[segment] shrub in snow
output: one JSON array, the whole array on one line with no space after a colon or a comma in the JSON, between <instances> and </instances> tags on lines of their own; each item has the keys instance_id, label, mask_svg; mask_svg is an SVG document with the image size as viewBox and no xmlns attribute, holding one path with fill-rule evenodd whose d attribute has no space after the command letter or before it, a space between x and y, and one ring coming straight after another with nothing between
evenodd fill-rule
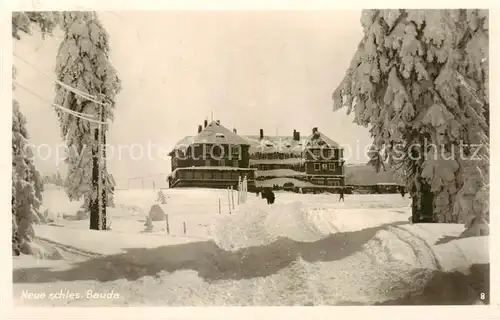
<instances>
[{"instance_id":1,"label":"shrub in snow","mask_svg":"<svg viewBox=\"0 0 500 320\"><path fill-rule=\"evenodd\" d=\"M165 213L162 207L158 204L155 204L151 206L149 213L149 218L153 219L151 220L154 221L161 221L165 220Z\"/></svg>"},{"instance_id":2,"label":"shrub in snow","mask_svg":"<svg viewBox=\"0 0 500 320\"><path fill-rule=\"evenodd\" d=\"M477 203L477 193L488 193L483 189L488 180L489 156L489 86L488 45L489 39L488 10L457 9L449 10L419 10L392 9L388 10L363 10L361 19L364 35L343 80L333 95L335 110L346 106L348 113L354 113L355 123L368 127L374 140L370 155L371 163L378 168L383 167L383 162L402 177L412 198L412 213L414 222L461 222L468 227L471 221L487 221L489 212Z\"/></svg>"},{"instance_id":3,"label":"shrub in snow","mask_svg":"<svg viewBox=\"0 0 500 320\"><path fill-rule=\"evenodd\" d=\"M153 221L151 217L146 217L146 221L144 225L145 227L146 228L142 231L145 232L152 232L154 226L152 222Z\"/></svg>"},{"instance_id":4,"label":"shrub in snow","mask_svg":"<svg viewBox=\"0 0 500 320\"><path fill-rule=\"evenodd\" d=\"M157 198L156 202L159 204L165 204L167 203L165 194L160 190L159 192L158 190Z\"/></svg>"},{"instance_id":5,"label":"shrub in snow","mask_svg":"<svg viewBox=\"0 0 500 320\"><path fill-rule=\"evenodd\" d=\"M82 208L78 210L75 217L77 221L78 220L85 220L89 218L89 211L87 209L83 208Z\"/></svg>"}]
</instances>

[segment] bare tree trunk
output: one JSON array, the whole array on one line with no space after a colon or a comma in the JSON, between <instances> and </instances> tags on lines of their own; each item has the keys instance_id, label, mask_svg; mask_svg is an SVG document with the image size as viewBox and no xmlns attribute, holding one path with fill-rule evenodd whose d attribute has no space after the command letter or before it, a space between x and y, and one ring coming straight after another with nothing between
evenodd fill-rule
<instances>
[{"instance_id":1,"label":"bare tree trunk","mask_svg":"<svg viewBox=\"0 0 500 320\"><path fill-rule=\"evenodd\" d=\"M423 181L420 181L420 187L414 186L412 194L412 223L433 223L437 222L434 212L434 195L431 191L429 184Z\"/></svg>"}]
</instances>

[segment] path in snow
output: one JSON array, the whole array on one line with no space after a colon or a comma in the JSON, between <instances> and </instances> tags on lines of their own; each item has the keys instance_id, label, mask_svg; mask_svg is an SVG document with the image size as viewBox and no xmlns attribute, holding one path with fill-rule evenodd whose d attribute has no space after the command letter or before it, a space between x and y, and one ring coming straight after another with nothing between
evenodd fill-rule
<instances>
[{"instance_id":1,"label":"path in snow","mask_svg":"<svg viewBox=\"0 0 500 320\"><path fill-rule=\"evenodd\" d=\"M221 215L209 230L214 239L147 248L130 248L124 253L98 257L64 267L44 266L14 270L14 296L19 297L23 289L34 291L50 291L69 290L80 293L83 298L71 300L30 300L29 304L109 306L114 305L182 305L191 306L214 305L318 305L397 303L472 303L477 300L479 289L471 289L470 279L461 274L444 273L440 270L442 264L427 241L417 233L408 228L407 213L400 209L374 209L369 203L363 208L354 208L352 204L304 202L299 195L293 197L279 196L276 204L269 206L260 198L249 198L249 202L231 215ZM87 299L84 294L89 289L104 292L114 291L121 296L116 299ZM476 267L474 276L476 283L486 271ZM322 196L316 196L319 202Z\"/></svg>"}]
</instances>

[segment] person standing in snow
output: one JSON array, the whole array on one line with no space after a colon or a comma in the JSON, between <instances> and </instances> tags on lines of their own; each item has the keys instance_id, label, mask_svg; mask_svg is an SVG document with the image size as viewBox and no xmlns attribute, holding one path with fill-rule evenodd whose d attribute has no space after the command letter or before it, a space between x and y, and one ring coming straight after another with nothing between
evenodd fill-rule
<instances>
[{"instance_id":1,"label":"person standing in snow","mask_svg":"<svg viewBox=\"0 0 500 320\"><path fill-rule=\"evenodd\" d=\"M340 188L339 193L339 203L340 201L344 202L344 189L342 188Z\"/></svg>"},{"instance_id":2,"label":"person standing in snow","mask_svg":"<svg viewBox=\"0 0 500 320\"><path fill-rule=\"evenodd\" d=\"M269 191L266 198L267 199L267 203L269 204L273 204L275 200L275 195L273 191L271 190L269 190Z\"/></svg>"},{"instance_id":3,"label":"person standing in snow","mask_svg":"<svg viewBox=\"0 0 500 320\"><path fill-rule=\"evenodd\" d=\"M262 196L262 198L266 199L267 203L269 204L273 204L275 200L275 195L271 188L266 188L261 192Z\"/></svg>"},{"instance_id":4,"label":"person standing in snow","mask_svg":"<svg viewBox=\"0 0 500 320\"><path fill-rule=\"evenodd\" d=\"M403 198L404 198L406 193L404 187L401 186L400 189L400 193Z\"/></svg>"}]
</instances>

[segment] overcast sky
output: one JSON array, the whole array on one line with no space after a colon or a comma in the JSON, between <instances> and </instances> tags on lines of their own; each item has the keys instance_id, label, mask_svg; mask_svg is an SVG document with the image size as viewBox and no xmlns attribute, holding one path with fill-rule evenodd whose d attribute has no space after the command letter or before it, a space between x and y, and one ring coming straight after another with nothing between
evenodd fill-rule
<instances>
[{"instance_id":1,"label":"overcast sky","mask_svg":"<svg viewBox=\"0 0 500 320\"><path fill-rule=\"evenodd\" d=\"M235 126L239 133L258 135L260 127L267 134L291 135L294 128L306 137L314 126L342 145L363 148L371 142L368 130L352 123L352 117L345 116L345 111L332 112L332 92L342 78L361 38L360 11L247 12L123 12L100 12L100 18L110 35L111 59L123 83L123 89L117 98L116 115L108 140L114 147L115 156L109 160L109 169L118 179L170 172L170 162L165 154L178 140L187 135L196 134L197 126L213 112L214 118L231 129ZM36 164L44 175L56 171L55 146L61 143L58 123L53 109L45 102L19 89L14 92L27 118L31 144L39 145L44 144L52 146L51 156L48 160L48 148L41 149ZM14 43L14 51L44 72L53 74L57 49L62 36L58 32L54 38L42 41L39 35L27 36ZM53 85L46 77L14 58L18 73L17 81L52 102L54 95ZM160 146L150 152L152 156L147 155L148 144ZM142 146L145 155L141 159L139 147L130 147L134 144ZM359 162L365 160L355 155L348 162ZM164 180L164 176L157 176L157 185Z\"/></svg>"}]
</instances>

